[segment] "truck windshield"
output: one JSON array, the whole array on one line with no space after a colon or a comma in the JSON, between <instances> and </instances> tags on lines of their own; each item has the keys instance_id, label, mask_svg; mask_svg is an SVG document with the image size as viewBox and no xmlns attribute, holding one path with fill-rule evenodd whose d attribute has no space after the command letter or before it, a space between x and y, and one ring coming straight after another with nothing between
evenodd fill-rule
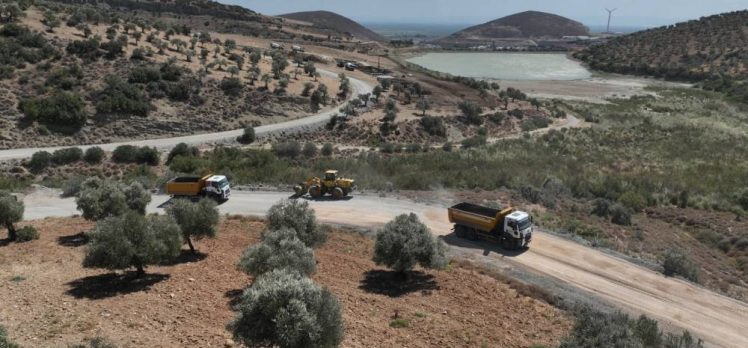
<instances>
[{"instance_id":1,"label":"truck windshield","mask_svg":"<svg viewBox=\"0 0 748 348\"><path fill-rule=\"evenodd\" d=\"M525 218L525 219L519 221L518 226L520 231L524 230L532 226L532 222L529 218Z\"/></svg>"},{"instance_id":2,"label":"truck windshield","mask_svg":"<svg viewBox=\"0 0 748 348\"><path fill-rule=\"evenodd\" d=\"M229 183L227 179L225 178L218 182L218 186L221 188L225 188L225 187L229 186Z\"/></svg>"}]
</instances>

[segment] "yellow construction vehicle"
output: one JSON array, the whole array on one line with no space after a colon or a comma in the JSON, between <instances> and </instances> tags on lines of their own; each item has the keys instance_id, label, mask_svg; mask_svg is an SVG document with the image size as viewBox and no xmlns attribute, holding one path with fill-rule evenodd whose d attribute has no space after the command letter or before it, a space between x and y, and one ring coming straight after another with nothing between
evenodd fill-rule
<instances>
[{"instance_id":1,"label":"yellow construction vehicle","mask_svg":"<svg viewBox=\"0 0 748 348\"><path fill-rule=\"evenodd\" d=\"M296 197L300 197L308 193L311 197L316 199L328 194L332 196L335 199L340 199L350 194L354 188L355 181L352 179L338 177L338 170L327 170L325 174L324 178L315 177L311 178L306 181L295 186L294 189Z\"/></svg>"}]
</instances>

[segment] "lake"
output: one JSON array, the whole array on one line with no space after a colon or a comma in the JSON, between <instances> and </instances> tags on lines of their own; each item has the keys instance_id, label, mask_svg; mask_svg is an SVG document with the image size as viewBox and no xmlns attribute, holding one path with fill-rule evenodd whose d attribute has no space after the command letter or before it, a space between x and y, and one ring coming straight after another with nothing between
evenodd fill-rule
<instances>
[{"instance_id":1,"label":"lake","mask_svg":"<svg viewBox=\"0 0 748 348\"><path fill-rule=\"evenodd\" d=\"M592 74L578 62L568 58L565 54L553 53L505 53L443 52L438 53L429 53L416 57L407 60L428 69L465 77L505 80L578 80L590 78Z\"/></svg>"}]
</instances>

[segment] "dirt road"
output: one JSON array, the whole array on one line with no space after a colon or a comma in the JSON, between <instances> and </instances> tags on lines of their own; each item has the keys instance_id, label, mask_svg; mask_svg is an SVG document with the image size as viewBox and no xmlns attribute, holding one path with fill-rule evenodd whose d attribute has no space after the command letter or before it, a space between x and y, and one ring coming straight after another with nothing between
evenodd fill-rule
<instances>
[{"instance_id":1,"label":"dirt road","mask_svg":"<svg viewBox=\"0 0 748 348\"><path fill-rule=\"evenodd\" d=\"M538 231L535 235L530 250L518 255L504 254L498 249L487 249L481 245L460 240L456 243L451 235L452 246L483 260L503 265L508 263L528 268L590 292L628 311L646 314L668 324L688 330L707 341L711 347L748 347L748 304L715 293L683 281L670 278L591 248ZM361 195L346 201L316 201L311 203L321 221L329 223L344 224L370 228L379 226L399 214L413 212L419 215L437 235L446 236L451 234L451 227L447 219L444 207L391 198ZM57 191L41 189L24 198L26 206L25 219L37 219L54 216L68 216L77 213L73 199L59 199ZM263 215L271 204L289 195L276 192L235 192L230 200L220 207L223 214ZM161 212L159 206L169 199L165 196L154 196L154 200L147 209L152 212Z\"/></svg>"},{"instance_id":2,"label":"dirt road","mask_svg":"<svg viewBox=\"0 0 748 348\"><path fill-rule=\"evenodd\" d=\"M79 146L83 150L95 146L100 147L106 151L112 151L120 145L128 145L156 147L160 150L167 150L180 143L195 145L210 143L223 143L232 142L243 133L243 129L228 131L167 138L143 140L125 142ZM329 120L332 115L338 113L338 108L333 108L308 117L264 126L255 127L256 136L260 136L284 132L289 133L299 132L323 125ZM44 148L29 148L0 150L0 161L7 160L29 158L34 153L40 151L54 151L64 147L48 147ZM361 80L349 77L352 89L351 98L355 98L360 94L371 93L373 87ZM321 74L336 77L335 73L318 69Z\"/></svg>"}]
</instances>

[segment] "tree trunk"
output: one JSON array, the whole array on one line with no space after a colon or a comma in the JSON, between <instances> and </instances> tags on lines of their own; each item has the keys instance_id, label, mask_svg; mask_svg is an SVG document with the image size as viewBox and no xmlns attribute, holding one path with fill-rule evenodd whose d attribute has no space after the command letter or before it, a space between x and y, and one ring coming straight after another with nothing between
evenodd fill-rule
<instances>
[{"instance_id":1,"label":"tree trunk","mask_svg":"<svg viewBox=\"0 0 748 348\"><path fill-rule=\"evenodd\" d=\"M133 260L133 263L136 268L136 277L139 278L145 275L145 272L143 264L139 259L140 258L135 257Z\"/></svg>"},{"instance_id":2,"label":"tree trunk","mask_svg":"<svg viewBox=\"0 0 748 348\"><path fill-rule=\"evenodd\" d=\"M17 238L17 233L14 224L9 222L6 225L8 232L8 239L11 241L15 241Z\"/></svg>"},{"instance_id":3,"label":"tree trunk","mask_svg":"<svg viewBox=\"0 0 748 348\"><path fill-rule=\"evenodd\" d=\"M193 245L189 236L186 236L185 238L191 251L193 254L196 253L196 250Z\"/></svg>"}]
</instances>

